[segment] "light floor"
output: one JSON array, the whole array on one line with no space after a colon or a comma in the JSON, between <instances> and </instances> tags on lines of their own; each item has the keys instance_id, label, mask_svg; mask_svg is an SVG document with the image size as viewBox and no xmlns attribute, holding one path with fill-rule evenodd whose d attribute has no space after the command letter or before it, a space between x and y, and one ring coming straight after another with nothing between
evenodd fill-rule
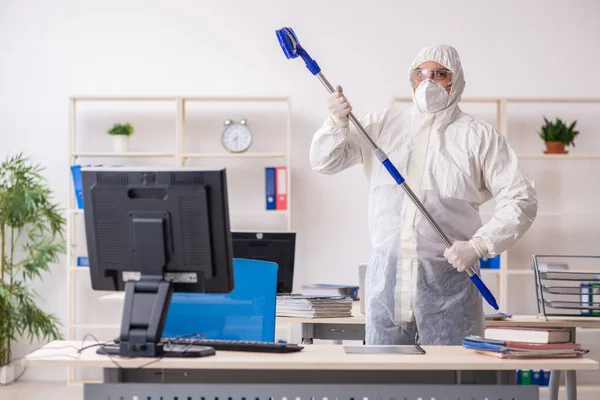
<instances>
[{"instance_id":1,"label":"light floor","mask_svg":"<svg viewBox=\"0 0 600 400\"><path fill-rule=\"evenodd\" d=\"M83 386L73 386L69 387L65 382L28 382L19 382L6 386L0 387L0 399L5 400L83 400Z\"/></svg>"}]
</instances>

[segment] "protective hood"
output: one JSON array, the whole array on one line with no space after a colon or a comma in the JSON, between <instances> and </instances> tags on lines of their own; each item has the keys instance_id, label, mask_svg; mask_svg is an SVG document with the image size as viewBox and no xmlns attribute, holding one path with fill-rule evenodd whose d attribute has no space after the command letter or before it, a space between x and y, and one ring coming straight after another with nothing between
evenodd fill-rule
<instances>
[{"instance_id":1,"label":"protective hood","mask_svg":"<svg viewBox=\"0 0 600 400\"><path fill-rule=\"evenodd\" d=\"M421 50L413 61L409 69L409 72L427 61L431 61L436 62L448 69L453 73L453 82L449 96L448 103L445 109L439 112L446 114L453 114L453 111L456 109L464 91L465 83L462 66L460 60L457 50L453 47L448 45L436 45L438 46L426 47ZM415 113L421 114L422 112L416 106L414 91L412 95Z\"/></svg>"}]
</instances>

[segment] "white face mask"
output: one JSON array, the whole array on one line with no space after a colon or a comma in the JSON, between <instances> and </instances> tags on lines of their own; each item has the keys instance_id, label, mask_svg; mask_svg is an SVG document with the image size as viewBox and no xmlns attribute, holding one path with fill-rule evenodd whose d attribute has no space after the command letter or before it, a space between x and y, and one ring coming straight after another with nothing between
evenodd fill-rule
<instances>
[{"instance_id":1,"label":"white face mask","mask_svg":"<svg viewBox=\"0 0 600 400\"><path fill-rule=\"evenodd\" d=\"M415 98L417 106L421 111L433 113L443 110L447 105L449 96L447 90L441 85L431 79L427 79L420 83L415 92Z\"/></svg>"}]
</instances>

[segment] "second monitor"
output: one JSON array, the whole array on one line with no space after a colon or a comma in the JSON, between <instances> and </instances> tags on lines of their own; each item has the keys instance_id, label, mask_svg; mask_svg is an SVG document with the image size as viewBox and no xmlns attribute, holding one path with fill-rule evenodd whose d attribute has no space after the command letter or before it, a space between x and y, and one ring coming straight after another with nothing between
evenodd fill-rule
<instances>
[{"instance_id":1,"label":"second monitor","mask_svg":"<svg viewBox=\"0 0 600 400\"><path fill-rule=\"evenodd\" d=\"M295 253L295 244L296 232L262 232L232 231L233 256L236 258L242 258L274 262L278 264L277 294L292 294Z\"/></svg>"}]
</instances>

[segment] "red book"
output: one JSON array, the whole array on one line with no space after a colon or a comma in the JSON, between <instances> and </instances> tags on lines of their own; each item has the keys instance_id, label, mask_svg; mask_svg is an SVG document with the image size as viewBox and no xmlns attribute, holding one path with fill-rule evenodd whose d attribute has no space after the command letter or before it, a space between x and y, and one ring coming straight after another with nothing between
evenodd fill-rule
<instances>
[{"instance_id":1,"label":"red book","mask_svg":"<svg viewBox=\"0 0 600 400\"><path fill-rule=\"evenodd\" d=\"M284 165L283 167L276 167L276 192L277 190L276 199L276 210L287 210L287 169Z\"/></svg>"}]
</instances>

